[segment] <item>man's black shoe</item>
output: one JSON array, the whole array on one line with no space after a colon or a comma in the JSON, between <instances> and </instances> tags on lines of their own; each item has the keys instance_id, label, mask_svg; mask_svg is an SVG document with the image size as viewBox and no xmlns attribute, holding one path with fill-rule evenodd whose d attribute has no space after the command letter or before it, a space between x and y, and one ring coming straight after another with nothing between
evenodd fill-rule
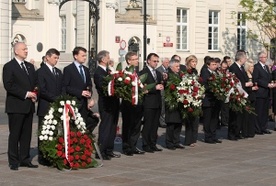
<instances>
[{"instance_id":1,"label":"man's black shoe","mask_svg":"<svg viewBox=\"0 0 276 186\"><path fill-rule=\"evenodd\" d=\"M10 170L18 170L18 165L12 164L10 166L9 164Z\"/></svg>"},{"instance_id":2,"label":"man's black shoe","mask_svg":"<svg viewBox=\"0 0 276 186\"><path fill-rule=\"evenodd\" d=\"M163 149L158 148L155 146L154 146L150 148L154 151L162 151Z\"/></svg>"},{"instance_id":3,"label":"man's black shoe","mask_svg":"<svg viewBox=\"0 0 276 186\"><path fill-rule=\"evenodd\" d=\"M174 146L175 148L184 149L185 147L185 146L181 144L178 144Z\"/></svg>"},{"instance_id":4,"label":"man's black shoe","mask_svg":"<svg viewBox=\"0 0 276 186\"><path fill-rule=\"evenodd\" d=\"M213 144L217 143L215 141L211 140L205 140L205 143Z\"/></svg>"},{"instance_id":5,"label":"man's black shoe","mask_svg":"<svg viewBox=\"0 0 276 186\"><path fill-rule=\"evenodd\" d=\"M144 151L150 153L154 153L154 152L151 148L147 147L143 148Z\"/></svg>"},{"instance_id":6,"label":"man's black shoe","mask_svg":"<svg viewBox=\"0 0 276 186\"><path fill-rule=\"evenodd\" d=\"M124 154L127 156L133 156L133 152L129 150L127 151L123 151L123 155Z\"/></svg>"},{"instance_id":7,"label":"man's black shoe","mask_svg":"<svg viewBox=\"0 0 276 186\"><path fill-rule=\"evenodd\" d=\"M106 153L106 155L112 158L120 158L122 156L120 154L116 154L113 152L109 153Z\"/></svg>"},{"instance_id":8,"label":"man's black shoe","mask_svg":"<svg viewBox=\"0 0 276 186\"><path fill-rule=\"evenodd\" d=\"M222 143L222 141L217 139L212 140L216 143Z\"/></svg>"},{"instance_id":9,"label":"man's black shoe","mask_svg":"<svg viewBox=\"0 0 276 186\"><path fill-rule=\"evenodd\" d=\"M111 160L111 157L107 156L106 154L102 154L102 159L105 160ZM97 153L95 156L96 159L100 159L99 155Z\"/></svg>"},{"instance_id":10,"label":"man's black shoe","mask_svg":"<svg viewBox=\"0 0 276 186\"><path fill-rule=\"evenodd\" d=\"M38 165L34 165L30 162L26 163L20 163L20 167L24 167L33 168L38 168Z\"/></svg>"},{"instance_id":11,"label":"man's black shoe","mask_svg":"<svg viewBox=\"0 0 276 186\"><path fill-rule=\"evenodd\" d=\"M268 130L261 131L265 134L271 134L272 132Z\"/></svg>"},{"instance_id":12,"label":"man's black shoe","mask_svg":"<svg viewBox=\"0 0 276 186\"><path fill-rule=\"evenodd\" d=\"M167 149L172 150L176 150L176 147L174 146L167 146Z\"/></svg>"},{"instance_id":13,"label":"man's black shoe","mask_svg":"<svg viewBox=\"0 0 276 186\"><path fill-rule=\"evenodd\" d=\"M145 151L139 150L141 149L136 148L133 152L133 154L145 154Z\"/></svg>"}]
</instances>

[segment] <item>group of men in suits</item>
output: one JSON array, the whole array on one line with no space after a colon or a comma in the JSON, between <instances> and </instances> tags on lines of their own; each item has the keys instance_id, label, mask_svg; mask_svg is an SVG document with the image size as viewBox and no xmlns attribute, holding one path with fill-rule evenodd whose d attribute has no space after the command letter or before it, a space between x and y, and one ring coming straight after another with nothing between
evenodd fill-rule
<instances>
[{"instance_id":1,"label":"group of men in suits","mask_svg":"<svg viewBox=\"0 0 276 186\"><path fill-rule=\"evenodd\" d=\"M63 94L68 94L77 98L80 104L78 110L85 121L90 121L91 112L90 110L93 106L95 102L91 99L92 93L92 83L89 71L83 64L86 61L87 53L86 49L82 47L74 47L73 54L74 62L64 68L64 72L55 67L58 61L60 55L59 51L53 48L49 49L46 53L44 62L36 72L32 63L25 62L29 50L24 42L19 42L14 45L14 59L4 65L3 70L3 82L6 92L6 108L5 110L8 115L9 129L8 159L10 170L18 170L19 165L20 166L31 168L37 168L38 166L31 163L30 156L30 146L32 130L33 113L35 112L35 102L38 101L37 113L39 120L39 126L41 126L45 115L47 114L50 104L59 96ZM38 160L40 164L45 165L49 164L39 150L38 155ZM92 127L94 129L96 124L92 122L87 124L87 128Z\"/></svg>"}]
</instances>

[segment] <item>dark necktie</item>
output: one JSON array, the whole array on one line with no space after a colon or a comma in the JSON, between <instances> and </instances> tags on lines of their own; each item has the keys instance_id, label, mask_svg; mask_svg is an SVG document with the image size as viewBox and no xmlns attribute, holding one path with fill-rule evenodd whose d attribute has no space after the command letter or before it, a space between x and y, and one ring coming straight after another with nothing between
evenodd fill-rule
<instances>
[{"instance_id":1,"label":"dark necktie","mask_svg":"<svg viewBox=\"0 0 276 186\"><path fill-rule=\"evenodd\" d=\"M26 74L29 75L29 74L25 66L24 62L21 62L21 67Z\"/></svg>"},{"instance_id":2,"label":"dark necktie","mask_svg":"<svg viewBox=\"0 0 276 186\"><path fill-rule=\"evenodd\" d=\"M266 67L267 66L263 66L264 70L268 73L268 71Z\"/></svg>"},{"instance_id":3,"label":"dark necktie","mask_svg":"<svg viewBox=\"0 0 276 186\"><path fill-rule=\"evenodd\" d=\"M154 68L152 71L153 76L155 80L156 82L157 80L156 70Z\"/></svg>"},{"instance_id":4,"label":"dark necktie","mask_svg":"<svg viewBox=\"0 0 276 186\"><path fill-rule=\"evenodd\" d=\"M85 77L83 71L83 66L81 65L79 65L80 70L80 74L83 80L84 83L85 81Z\"/></svg>"}]
</instances>

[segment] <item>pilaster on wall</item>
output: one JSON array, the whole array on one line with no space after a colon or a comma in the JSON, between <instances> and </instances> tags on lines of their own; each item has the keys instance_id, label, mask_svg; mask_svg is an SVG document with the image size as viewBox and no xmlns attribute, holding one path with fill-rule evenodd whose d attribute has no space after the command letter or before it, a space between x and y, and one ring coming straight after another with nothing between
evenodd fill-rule
<instances>
[{"instance_id":1,"label":"pilaster on wall","mask_svg":"<svg viewBox=\"0 0 276 186\"><path fill-rule=\"evenodd\" d=\"M115 39L115 32L111 30L113 30L115 26L115 11L116 7L115 0L102 0L100 6L100 18L98 24L99 22L99 28L101 28L98 35L99 40L98 41L98 51L105 50L107 50L111 52L111 56L115 55L116 54L112 54L112 47L111 42L113 43Z\"/></svg>"},{"instance_id":2,"label":"pilaster on wall","mask_svg":"<svg viewBox=\"0 0 276 186\"><path fill-rule=\"evenodd\" d=\"M10 60L11 56L11 31L10 33L11 27L11 5L10 1L2 0L0 0L0 8L1 6L0 13L0 56L0 69L1 78L0 76L1 82L2 85L2 68L5 63Z\"/></svg>"}]
</instances>

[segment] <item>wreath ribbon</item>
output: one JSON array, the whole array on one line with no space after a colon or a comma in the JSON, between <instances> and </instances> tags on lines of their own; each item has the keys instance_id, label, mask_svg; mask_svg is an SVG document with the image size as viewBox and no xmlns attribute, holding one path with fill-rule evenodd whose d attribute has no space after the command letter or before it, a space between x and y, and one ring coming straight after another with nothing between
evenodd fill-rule
<instances>
[{"instance_id":1,"label":"wreath ribbon","mask_svg":"<svg viewBox=\"0 0 276 186\"><path fill-rule=\"evenodd\" d=\"M132 85L132 90L131 95L132 93L131 97L132 95L132 105L137 105L138 103L139 98L138 95L138 76L135 70L133 74L131 77L132 81L134 85Z\"/></svg>"},{"instance_id":2,"label":"wreath ribbon","mask_svg":"<svg viewBox=\"0 0 276 186\"><path fill-rule=\"evenodd\" d=\"M110 96L114 96L114 91L115 93L114 88L114 77L108 84L108 95Z\"/></svg>"},{"instance_id":3,"label":"wreath ribbon","mask_svg":"<svg viewBox=\"0 0 276 186\"><path fill-rule=\"evenodd\" d=\"M69 150L70 140L70 118L69 113L72 114L73 119L75 120L76 116L75 118L75 113L73 108L70 104L66 104L64 105L63 114L63 124L64 134L65 150L65 156L67 160L69 163L70 167L72 167L72 163L69 158L69 154L70 154Z\"/></svg>"}]
</instances>

